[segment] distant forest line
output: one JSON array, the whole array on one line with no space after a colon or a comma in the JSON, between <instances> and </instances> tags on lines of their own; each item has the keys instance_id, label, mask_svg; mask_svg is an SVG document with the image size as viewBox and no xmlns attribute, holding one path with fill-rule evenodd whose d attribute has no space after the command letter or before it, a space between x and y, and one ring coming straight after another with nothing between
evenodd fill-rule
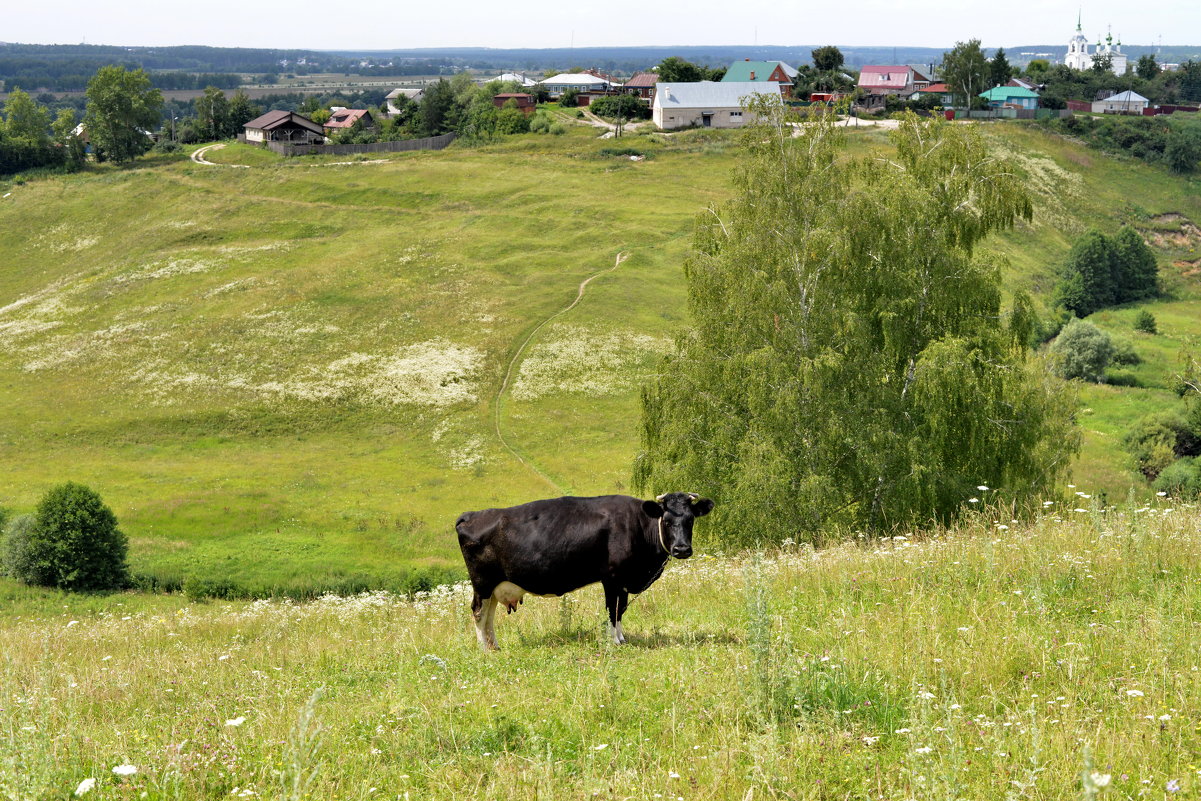
<instances>
[{"instance_id":1,"label":"distant forest line","mask_svg":"<svg viewBox=\"0 0 1201 801\"><path fill-rule=\"evenodd\" d=\"M107 64L148 70L156 87L165 90L202 89L208 85L232 90L242 83L242 75L268 76L337 73L386 76L451 74L464 69L538 71L576 66L594 67L624 74L651 67L670 55L710 67L725 65L738 59L781 60L796 65L808 63L815 45L781 46L680 46L519 49L466 48L402 49L383 51L322 51L287 49L224 48L200 46L136 47L85 45L0 44L0 79L6 92L17 86L28 91L81 92L94 71ZM934 65L940 63L946 48L840 46L847 68L855 70L866 64L894 63ZM1201 46L1150 46L1128 45L1123 48L1133 61L1145 53L1154 53L1162 63L1201 60ZM1006 47L1011 62L1020 65L1039 54L1062 55L1066 44Z\"/></svg>"}]
</instances>

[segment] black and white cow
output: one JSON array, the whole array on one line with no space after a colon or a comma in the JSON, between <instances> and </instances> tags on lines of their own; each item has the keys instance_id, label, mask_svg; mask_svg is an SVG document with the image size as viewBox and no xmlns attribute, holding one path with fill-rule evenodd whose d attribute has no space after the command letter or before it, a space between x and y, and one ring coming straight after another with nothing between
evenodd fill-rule
<instances>
[{"instance_id":1,"label":"black and white cow","mask_svg":"<svg viewBox=\"0 0 1201 801\"><path fill-rule=\"evenodd\" d=\"M603 584L612 638L617 645L626 642L620 624L631 594L641 593L659 578L669 557L688 558L692 553L693 520L711 512L714 502L691 493L674 492L646 501L629 496L569 497L536 501L513 507L463 513L456 522L456 532L474 591L471 608L479 641L485 650L498 648L494 627L495 610L499 603L512 612L526 594L555 597L599 581Z\"/></svg>"}]
</instances>

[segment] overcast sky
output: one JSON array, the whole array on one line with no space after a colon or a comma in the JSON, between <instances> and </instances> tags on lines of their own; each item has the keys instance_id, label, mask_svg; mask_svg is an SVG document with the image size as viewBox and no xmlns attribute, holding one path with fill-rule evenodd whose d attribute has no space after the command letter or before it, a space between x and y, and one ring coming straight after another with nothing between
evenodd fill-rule
<instances>
[{"instance_id":1,"label":"overcast sky","mask_svg":"<svg viewBox=\"0 0 1201 801\"><path fill-rule=\"evenodd\" d=\"M1007 4L988 0L859 0L843 3L694 0L687 2L526 2L522 0L452 0L448 2L353 0L346 2L214 0L176 5L158 0L56 0L52 3L12 3L0 19L0 41L31 43L77 43L125 45L195 45L321 49L376 49L460 46L520 48L664 45L817 44L948 47L958 40L980 38L986 47L1067 42L1075 27L1078 9L1083 13L1084 32L1092 42L1110 26L1125 44L1201 45L1201 1L1183 0L1132 3L1127 0L1016 0Z\"/></svg>"}]
</instances>

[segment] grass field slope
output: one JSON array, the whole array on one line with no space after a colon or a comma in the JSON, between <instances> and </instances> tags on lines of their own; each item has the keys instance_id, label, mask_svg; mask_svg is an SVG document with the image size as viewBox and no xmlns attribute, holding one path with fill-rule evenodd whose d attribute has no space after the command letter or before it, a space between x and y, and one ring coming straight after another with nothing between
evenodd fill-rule
<instances>
[{"instance_id":1,"label":"grass field slope","mask_svg":"<svg viewBox=\"0 0 1201 801\"><path fill-rule=\"evenodd\" d=\"M1025 524L987 508L954 529L816 550L790 547L747 558L704 556L674 563L626 615L627 646L615 647L603 637L601 593L593 587L559 601L533 598L497 625L501 652L483 654L468 629L469 588L449 585L410 601L383 592L298 604L282 601L189 604L178 595L72 596L13 588L0 604L0 793L19 799L60 799L94 779L88 798L555 799L939 799L1194 798L1201 787L1199 716L1201 692L1201 511L1156 504L1117 514L1079 496ZM701 554L711 533L699 528L697 542Z\"/></svg>"},{"instance_id":2,"label":"grass field slope","mask_svg":"<svg viewBox=\"0 0 1201 801\"><path fill-rule=\"evenodd\" d=\"M292 587L400 586L409 569L457 566L451 523L460 511L567 493L623 492L637 443L638 392L688 319L682 270L695 215L728 196L738 157L736 134L712 131L630 136L618 141L647 155L635 161L581 125L564 136L521 136L496 145L337 163L337 158L284 160L241 145L208 152L216 167L173 157L0 187L0 505L27 512L50 485L69 479L91 484L112 505L131 541L132 569L170 585L188 577L217 578L261 591ZM1006 124L987 129L999 155L1032 180L1037 219L989 245L1007 258L1006 284L1046 298L1073 237L1094 225L1108 230L1130 221L1155 240L1172 299L1149 306L1161 317L1161 336L1138 341L1147 388L1087 390L1086 450L1077 475L1121 498L1134 480L1115 443L1127 411L1162 403L1178 351L1197 335L1194 227L1201 215L1197 185L1133 161L1115 159L1031 127ZM888 156L884 131L852 131L850 151ZM1135 310L1109 312L1101 324L1121 330Z\"/></svg>"}]
</instances>

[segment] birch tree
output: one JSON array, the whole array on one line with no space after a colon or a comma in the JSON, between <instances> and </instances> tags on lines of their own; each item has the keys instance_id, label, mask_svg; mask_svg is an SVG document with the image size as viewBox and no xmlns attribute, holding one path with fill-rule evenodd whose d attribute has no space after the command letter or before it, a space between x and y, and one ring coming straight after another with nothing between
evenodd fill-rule
<instances>
[{"instance_id":1,"label":"birch tree","mask_svg":"<svg viewBox=\"0 0 1201 801\"><path fill-rule=\"evenodd\" d=\"M720 529L734 542L819 538L840 531L888 528L952 518L980 485L1001 489L1007 497L1023 500L1050 487L1076 448L1072 396L1028 349L1034 322L1030 299L1018 294L1009 310L1002 312L999 263L976 252L985 236L1032 216L1031 200L1021 180L991 156L976 128L909 116L894 134L895 155L884 159L850 159L842 151L842 132L829 117L805 122L795 137L779 103L760 102L755 110L763 122L748 132L734 201L701 214L685 270L692 323L643 395L642 445L634 467L634 483L641 492L687 489L715 498Z\"/></svg>"}]
</instances>

